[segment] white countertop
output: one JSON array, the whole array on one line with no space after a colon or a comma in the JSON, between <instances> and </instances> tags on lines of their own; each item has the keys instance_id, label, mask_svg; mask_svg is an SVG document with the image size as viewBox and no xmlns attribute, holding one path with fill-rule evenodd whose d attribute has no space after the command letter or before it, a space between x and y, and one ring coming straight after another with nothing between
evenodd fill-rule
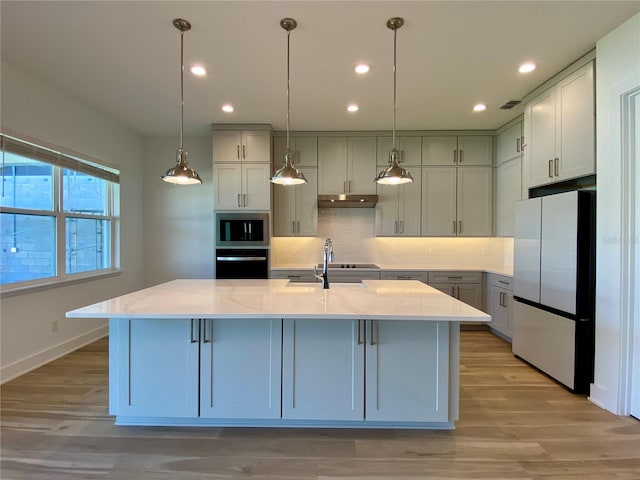
<instances>
[{"instance_id":1,"label":"white countertop","mask_svg":"<svg viewBox=\"0 0 640 480\"><path fill-rule=\"evenodd\" d=\"M513 266L503 265L481 266L467 265L463 266L457 265L451 265L415 264L386 264L376 263L381 271L445 271L477 271L489 273L493 273L513 277ZM291 264L285 265L271 265L271 270L313 270L313 265L305 264ZM372 269L352 269L359 271Z\"/></svg>"},{"instance_id":2,"label":"white countertop","mask_svg":"<svg viewBox=\"0 0 640 480\"><path fill-rule=\"evenodd\" d=\"M323 290L321 284L290 283L286 280L225 280L179 279L67 312L67 318L279 318L304 318L443 321L486 322L492 320L489 315L418 281L406 280L366 280L361 284L332 284L328 290Z\"/></svg>"}]
</instances>

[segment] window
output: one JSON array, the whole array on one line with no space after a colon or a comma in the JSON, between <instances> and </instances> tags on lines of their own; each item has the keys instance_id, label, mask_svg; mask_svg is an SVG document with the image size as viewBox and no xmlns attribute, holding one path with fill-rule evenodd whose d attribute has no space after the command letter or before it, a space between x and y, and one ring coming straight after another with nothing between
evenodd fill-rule
<instances>
[{"instance_id":1,"label":"window","mask_svg":"<svg viewBox=\"0 0 640 480\"><path fill-rule=\"evenodd\" d=\"M2 134L2 155L0 195L0 284L2 291L106 273L114 270L118 267L119 185L119 171L96 163L16 139Z\"/></svg>"}]
</instances>

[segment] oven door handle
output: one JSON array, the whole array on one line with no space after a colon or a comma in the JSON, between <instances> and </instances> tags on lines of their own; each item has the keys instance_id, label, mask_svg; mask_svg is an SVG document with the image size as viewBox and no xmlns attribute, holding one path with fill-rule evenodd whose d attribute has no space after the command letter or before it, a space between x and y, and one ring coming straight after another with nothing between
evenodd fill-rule
<instances>
[{"instance_id":1,"label":"oven door handle","mask_svg":"<svg viewBox=\"0 0 640 480\"><path fill-rule=\"evenodd\" d=\"M241 261L245 262L256 261L266 261L268 257L264 256L256 257L233 256L225 256L223 257L216 257L217 262L218 261Z\"/></svg>"}]
</instances>

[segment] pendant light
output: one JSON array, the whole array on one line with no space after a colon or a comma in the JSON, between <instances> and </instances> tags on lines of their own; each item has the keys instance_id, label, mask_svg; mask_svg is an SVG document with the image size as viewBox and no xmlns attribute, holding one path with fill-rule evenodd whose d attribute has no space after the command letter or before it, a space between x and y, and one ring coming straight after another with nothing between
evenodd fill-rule
<instances>
[{"instance_id":1,"label":"pendant light","mask_svg":"<svg viewBox=\"0 0 640 480\"><path fill-rule=\"evenodd\" d=\"M399 159L400 153L397 147L396 138L396 43L397 31L404 23L403 18L397 17L393 17L388 20L386 25L390 29L394 31L394 46L393 69L393 125L392 148L389 155L388 166L378 174L375 180L376 183L386 185L396 185L414 182L410 173L399 165Z\"/></svg>"},{"instance_id":2,"label":"pendant light","mask_svg":"<svg viewBox=\"0 0 640 480\"><path fill-rule=\"evenodd\" d=\"M273 183L283 185L297 185L309 183L302 172L293 165L294 157L294 153L290 148L290 72L290 32L297 27L297 21L291 18L283 18L280 22L280 26L287 31L287 109L286 142L286 148L284 158L284 165L274 173L270 180Z\"/></svg>"},{"instance_id":3,"label":"pendant light","mask_svg":"<svg viewBox=\"0 0 640 480\"><path fill-rule=\"evenodd\" d=\"M181 19L174 19L173 24L180 32L181 44L180 60L181 66L180 94L181 100L180 123L180 146L176 153L176 161L177 165L169 169L161 178L166 182L179 185L185 185L202 184L201 178L192 168L188 167L187 158L188 154L184 148L183 144L184 104L183 94L184 72L183 50L184 32L191 29L191 25L187 20Z\"/></svg>"}]
</instances>

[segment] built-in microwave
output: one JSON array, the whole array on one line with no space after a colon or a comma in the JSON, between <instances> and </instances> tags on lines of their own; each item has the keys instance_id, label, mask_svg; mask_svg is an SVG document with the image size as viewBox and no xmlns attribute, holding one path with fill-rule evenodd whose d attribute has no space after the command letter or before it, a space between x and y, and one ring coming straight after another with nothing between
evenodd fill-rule
<instances>
[{"instance_id":1,"label":"built-in microwave","mask_svg":"<svg viewBox=\"0 0 640 480\"><path fill-rule=\"evenodd\" d=\"M269 226L269 213L238 213L232 212L224 213L220 212L215 214L216 222L216 247L268 247L270 243Z\"/></svg>"}]
</instances>

